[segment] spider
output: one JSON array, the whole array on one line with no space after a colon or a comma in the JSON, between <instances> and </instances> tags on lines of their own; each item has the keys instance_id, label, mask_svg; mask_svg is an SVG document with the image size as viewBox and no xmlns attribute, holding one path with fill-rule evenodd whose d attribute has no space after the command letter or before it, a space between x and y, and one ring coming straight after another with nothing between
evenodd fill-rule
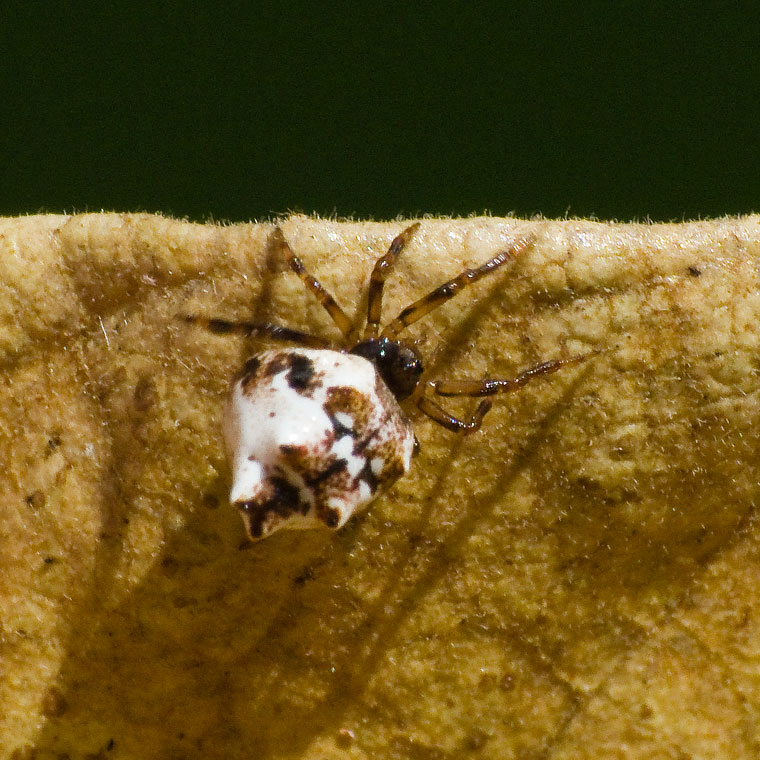
<instances>
[{"instance_id":1,"label":"spider","mask_svg":"<svg viewBox=\"0 0 760 760\"><path fill-rule=\"evenodd\" d=\"M423 361L415 348L399 339L404 330L481 278L493 273L535 244L535 235L523 235L476 269L467 269L410 305L381 328L383 287L401 252L421 225L418 221L394 238L386 254L376 262L369 281L366 323L360 331L328 291L306 269L288 243L280 227L275 228L272 239L289 266L321 304L343 337L337 342L275 324L184 316L187 322L199 324L214 333L264 337L293 346L261 352L251 357L233 382L224 417L224 436L232 472L231 502L240 509L250 539L261 539L280 529L310 528L322 525L337 529L409 469L417 444L412 426L399 403L414 404L437 424L451 431L470 435L479 429L493 402L485 397L468 419L455 418L430 396L484 397L517 390L530 381L586 359L589 354L542 362L509 379L422 381Z\"/></svg>"}]
</instances>

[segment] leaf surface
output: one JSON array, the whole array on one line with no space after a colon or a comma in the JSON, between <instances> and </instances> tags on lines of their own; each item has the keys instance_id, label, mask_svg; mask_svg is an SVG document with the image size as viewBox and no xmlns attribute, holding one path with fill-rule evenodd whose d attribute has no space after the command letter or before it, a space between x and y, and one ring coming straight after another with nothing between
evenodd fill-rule
<instances>
[{"instance_id":1,"label":"leaf surface","mask_svg":"<svg viewBox=\"0 0 760 760\"><path fill-rule=\"evenodd\" d=\"M468 266L480 265L520 234L535 232L536 247L410 328L433 378L509 377L540 361L601 349L602 354L497 399L479 434L454 436L410 409L422 448L410 473L340 532L283 532L257 544L247 544L240 518L226 502L229 475L221 446L220 415L229 378L261 342L208 334L175 318L180 313L266 320L338 338L325 312L277 256L269 225L198 225L147 215L98 214L0 219L0 459L3 463L0 682L0 742L8 758L106 755L115 758L443 758L756 757L760 751L760 551L755 507L759 494L760 219L751 216L669 226L488 218L425 220L388 280L384 319ZM281 225L294 250L352 317L362 319L369 271L405 223L347 223L292 216ZM466 416L477 402L447 399L447 407Z\"/></svg>"}]
</instances>

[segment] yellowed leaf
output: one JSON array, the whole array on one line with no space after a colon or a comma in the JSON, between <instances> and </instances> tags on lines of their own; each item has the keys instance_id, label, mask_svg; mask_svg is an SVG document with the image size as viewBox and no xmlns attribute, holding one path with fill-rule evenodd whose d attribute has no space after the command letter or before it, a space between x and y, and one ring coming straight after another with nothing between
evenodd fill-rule
<instances>
[{"instance_id":1,"label":"yellowed leaf","mask_svg":"<svg viewBox=\"0 0 760 760\"><path fill-rule=\"evenodd\" d=\"M273 225L199 225L147 215L97 214L0 219L0 460L3 464L0 595L0 756L11 758L356 758L756 758L760 753L760 553L755 507L760 493L760 217L665 225L629 225L487 218L425 220L388 283L387 317L465 267L481 263L525 231L537 234L536 247L409 329L431 362L430 377L508 377L540 361L602 348L603 354L497 399L479 434L457 437L410 410L422 448L410 474L340 532L285 532L249 545L239 517L226 501L228 478L218 423L228 379L258 343L210 334L175 319L178 313L260 319L336 336L327 315L268 245ZM362 316L369 271L405 223L347 223L292 216L281 224L293 248L351 315ZM476 403L469 399L449 406L465 415Z\"/></svg>"}]
</instances>

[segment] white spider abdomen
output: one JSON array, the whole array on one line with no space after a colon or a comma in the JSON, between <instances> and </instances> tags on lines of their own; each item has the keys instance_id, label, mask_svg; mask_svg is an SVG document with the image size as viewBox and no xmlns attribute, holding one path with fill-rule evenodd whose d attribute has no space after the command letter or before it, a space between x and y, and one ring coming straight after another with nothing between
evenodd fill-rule
<instances>
[{"instance_id":1,"label":"white spider abdomen","mask_svg":"<svg viewBox=\"0 0 760 760\"><path fill-rule=\"evenodd\" d=\"M357 511L409 469L414 445L413 428L371 362L361 357L331 350L292 348L264 352L249 359L240 378L234 382L225 413L224 435L232 470L231 502L240 508L250 538L262 538L281 528L312 528L323 524L337 530Z\"/></svg>"}]
</instances>

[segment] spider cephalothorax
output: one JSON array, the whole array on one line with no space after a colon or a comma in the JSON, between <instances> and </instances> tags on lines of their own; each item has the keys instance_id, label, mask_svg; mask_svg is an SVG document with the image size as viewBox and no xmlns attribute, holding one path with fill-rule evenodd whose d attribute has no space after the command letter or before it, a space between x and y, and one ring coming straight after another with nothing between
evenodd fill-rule
<instances>
[{"instance_id":1,"label":"spider cephalothorax","mask_svg":"<svg viewBox=\"0 0 760 760\"><path fill-rule=\"evenodd\" d=\"M377 371L385 383L398 401L403 401L411 395L417 387L423 371L421 359L416 351L411 347L385 337L378 337L363 340L350 349L350 353L364 358L374 364Z\"/></svg>"},{"instance_id":2,"label":"spider cephalothorax","mask_svg":"<svg viewBox=\"0 0 760 760\"><path fill-rule=\"evenodd\" d=\"M422 381L423 365L417 350L397 339L401 332L477 280L490 273L533 245L534 235L522 236L478 268L466 270L401 311L390 323L380 329L384 283L402 249L420 226L415 222L394 239L387 253L376 262L369 283L367 318L361 337L341 307L296 257L278 226L273 238L291 268L318 299L344 337L340 343L274 324L185 317L186 321L201 323L214 332L263 336L296 346L265 351L250 358L233 384L224 419L224 434L232 471L231 502L240 508L250 538L259 539L281 528L341 527L349 517L409 469L416 441L411 424L398 403L406 400L446 429L470 434L478 430L492 403L484 398L468 419L459 419L446 412L430 395L483 397L518 389L534 378L584 360L585 355L541 363L508 380Z\"/></svg>"}]
</instances>

